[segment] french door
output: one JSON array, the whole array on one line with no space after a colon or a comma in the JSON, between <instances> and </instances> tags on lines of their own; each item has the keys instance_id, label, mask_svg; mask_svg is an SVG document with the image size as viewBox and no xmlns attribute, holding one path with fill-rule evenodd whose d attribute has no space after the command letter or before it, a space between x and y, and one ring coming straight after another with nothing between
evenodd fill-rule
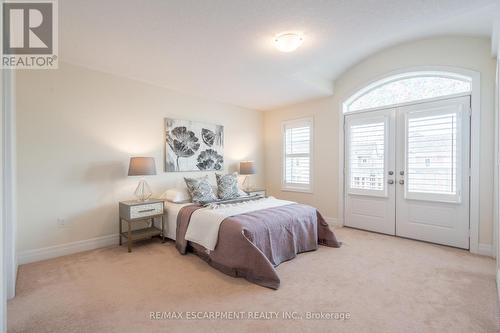
<instances>
[{"instance_id":1,"label":"french door","mask_svg":"<svg viewBox=\"0 0 500 333\"><path fill-rule=\"evenodd\" d=\"M469 180L470 96L428 102L416 103L411 105L376 111L352 114L345 117L345 225L357 228L463 248L469 248Z\"/></svg>"}]
</instances>

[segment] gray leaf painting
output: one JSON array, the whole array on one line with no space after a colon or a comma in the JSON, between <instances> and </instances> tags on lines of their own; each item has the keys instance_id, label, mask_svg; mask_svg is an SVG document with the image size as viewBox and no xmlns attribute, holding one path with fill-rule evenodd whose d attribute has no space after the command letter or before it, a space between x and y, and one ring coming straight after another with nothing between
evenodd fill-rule
<instances>
[{"instance_id":1,"label":"gray leaf painting","mask_svg":"<svg viewBox=\"0 0 500 333\"><path fill-rule=\"evenodd\" d=\"M165 118L165 172L172 172L201 171L222 170L224 161L223 153L224 143L224 127L220 125L184 120Z\"/></svg>"}]
</instances>

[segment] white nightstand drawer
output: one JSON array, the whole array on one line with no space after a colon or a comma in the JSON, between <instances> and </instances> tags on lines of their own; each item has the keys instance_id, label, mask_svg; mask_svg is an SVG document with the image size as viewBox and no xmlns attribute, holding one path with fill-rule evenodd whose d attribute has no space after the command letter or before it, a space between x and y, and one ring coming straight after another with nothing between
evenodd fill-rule
<instances>
[{"instance_id":1,"label":"white nightstand drawer","mask_svg":"<svg viewBox=\"0 0 500 333\"><path fill-rule=\"evenodd\" d=\"M156 203L147 204L132 206L130 208L130 218L133 219L142 218L155 215L162 214L163 212L163 207L164 207L162 202L158 202Z\"/></svg>"}]
</instances>

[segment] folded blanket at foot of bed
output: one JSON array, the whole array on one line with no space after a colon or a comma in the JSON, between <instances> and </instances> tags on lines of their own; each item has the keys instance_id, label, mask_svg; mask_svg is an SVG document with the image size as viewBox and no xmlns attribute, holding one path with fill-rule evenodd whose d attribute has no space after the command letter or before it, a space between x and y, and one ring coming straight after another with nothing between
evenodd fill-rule
<instances>
[{"instance_id":1,"label":"folded blanket at foot of bed","mask_svg":"<svg viewBox=\"0 0 500 333\"><path fill-rule=\"evenodd\" d=\"M300 204L291 204L283 206L259 210L226 218L220 225L217 244L214 250L210 251L200 245L185 239L185 235L188 227L191 215L202 206L198 205L190 205L182 208L177 216L176 246L181 254L186 254L190 250L203 259L213 267L226 274L236 277L244 277L249 281L273 289L279 289L280 280L275 269L280 263L292 259L299 253L316 250L320 244L331 247L340 247L340 243L321 215L315 208Z\"/></svg>"}]
</instances>

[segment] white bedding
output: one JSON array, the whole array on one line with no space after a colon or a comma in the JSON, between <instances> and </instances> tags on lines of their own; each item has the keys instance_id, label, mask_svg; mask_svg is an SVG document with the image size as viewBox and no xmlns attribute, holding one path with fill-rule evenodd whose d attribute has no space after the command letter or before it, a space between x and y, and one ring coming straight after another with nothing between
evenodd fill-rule
<instances>
[{"instance_id":1,"label":"white bedding","mask_svg":"<svg viewBox=\"0 0 500 333\"><path fill-rule=\"evenodd\" d=\"M181 208L187 205L191 205L193 203L181 203L183 204L168 202L170 201L165 201L165 205L164 205L166 213L164 216L165 226L165 237L175 240L176 238L177 216ZM155 221L155 226L161 230L161 221L157 219Z\"/></svg>"},{"instance_id":2,"label":"white bedding","mask_svg":"<svg viewBox=\"0 0 500 333\"><path fill-rule=\"evenodd\" d=\"M294 203L290 201L280 200L273 197L268 197L257 200L234 204L230 204L220 205L215 208L207 207L196 210L192 215L186 232L185 239L194 242L203 246L207 249L213 251L217 244L220 225L225 218L264 209L282 206Z\"/></svg>"}]
</instances>

